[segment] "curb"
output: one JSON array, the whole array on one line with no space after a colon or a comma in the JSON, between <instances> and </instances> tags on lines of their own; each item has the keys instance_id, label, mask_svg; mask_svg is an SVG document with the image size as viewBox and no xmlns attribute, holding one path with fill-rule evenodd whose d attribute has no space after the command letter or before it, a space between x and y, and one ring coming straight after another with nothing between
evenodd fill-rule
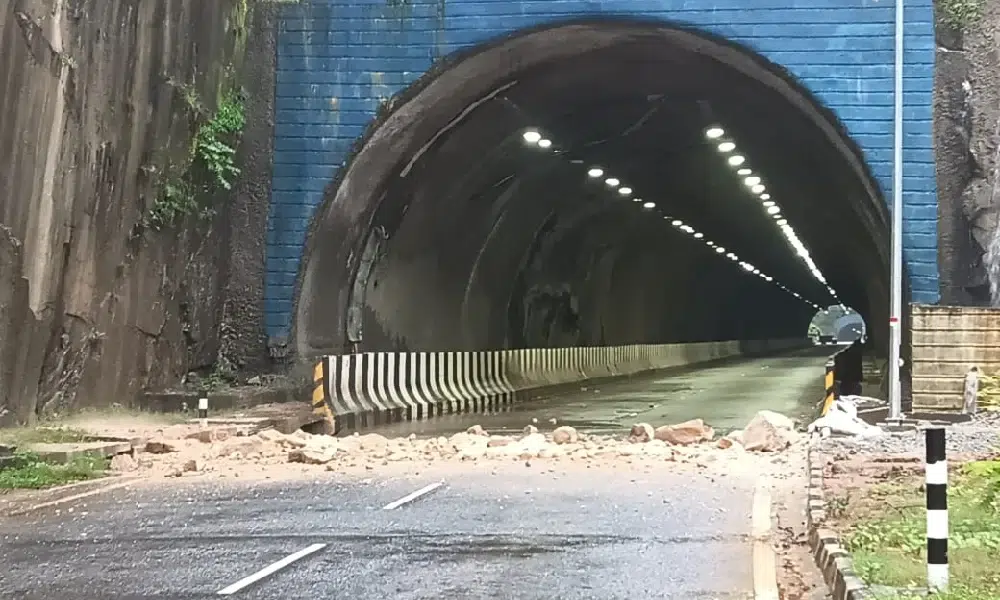
<instances>
[{"instance_id":1,"label":"curb","mask_svg":"<svg viewBox=\"0 0 1000 600\"><path fill-rule=\"evenodd\" d=\"M816 564L822 573L834 600L869 600L875 597L870 588L856 573L851 556L843 547L838 533L824 526L827 517L825 496L823 486L823 465L814 465L814 443L810 441L807 451L807 465L809 474L807 520L809 544Z\"/></svg>"}]
</instances>

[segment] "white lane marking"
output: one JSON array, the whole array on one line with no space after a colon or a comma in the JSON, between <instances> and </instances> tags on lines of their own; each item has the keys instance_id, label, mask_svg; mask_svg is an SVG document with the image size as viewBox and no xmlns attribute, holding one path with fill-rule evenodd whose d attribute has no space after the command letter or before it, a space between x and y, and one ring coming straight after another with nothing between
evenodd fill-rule
<instances>
[{"instance_id":1,"label":"white lane marking","mask_svg":"<svg viewBox=\"0 0 1000 600\"><path fill-rule=\"evenodd\" d=\"M327 544L317 543L284 558L255 573L228 586L218 591L216 595L231 595L271 575L295 562L320 550L326 547Z\"/></svg>"},{"instance_id":2,"label":"white lane marking","mask_svg":"<svg viewBox=\"0 0 1000 600\"><path fill-rule=\"evenodd\" d=\"M770 540L772 527L771 522L771 498L764 479L760 479L755 488L752 503L752 531L753 537L752 564L754 596L755 600L779 600L779 593L776 574L777 562L775 553Z\"/></svg>"},{"instance_id":3,"label":"white lane marking","mask_svg":"<svg viewBox=\"0 0 1000 600\"><path fill-rule=\"evenodd\" d=\"M433 491L442 486L444 482L437 482L426 486L404 497L390 503L383 507L383 510L393 510L401 506L411 502Z\"/></svg>"}]
</instances>

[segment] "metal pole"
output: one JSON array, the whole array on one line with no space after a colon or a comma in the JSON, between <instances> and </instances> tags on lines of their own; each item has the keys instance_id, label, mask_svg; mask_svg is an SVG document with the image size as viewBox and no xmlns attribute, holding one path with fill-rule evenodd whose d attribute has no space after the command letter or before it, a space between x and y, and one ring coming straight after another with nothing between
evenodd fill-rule
<instances>
[{"instance_id":1,"label":"metal pole","mask_svg":"<svg viewBox=\"0 0 1000 600\"><path fill-rule=\"evenodd\" d=\"M947 495L948 473L946 451L946 434L944 428L928 428L925 433L926 460L925 461L927 576L928 586L931 591L947 591L949 584L949 570L948 543L949 533Z\"/></svg>"},{"instance_id":2,"label":"metal pole","mask_svg":"<svg viewBox=\"0 0 1000 600\"><path fill-rule=\"evenodd\" d=\"M902 282L902 218L903 174L902 170L903 122L903 102L904 0L896 0L895 23L894 117L892 205L891 214L891 303L890 312L889 393L890 408L888 416L889 420L899 420L902 416L900 373L901 344Z\"/></svg>"}]
</instances>

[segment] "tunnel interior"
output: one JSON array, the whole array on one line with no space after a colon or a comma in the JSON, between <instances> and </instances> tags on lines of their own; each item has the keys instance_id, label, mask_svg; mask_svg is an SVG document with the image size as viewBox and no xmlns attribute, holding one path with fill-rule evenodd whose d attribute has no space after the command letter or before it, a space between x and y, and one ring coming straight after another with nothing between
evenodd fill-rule
<instances>
[{"instance_id":1,"label":"tunnel interior","mask_svg":"<svg viewBox=\"0 0 1000 600\"><path fill-rule=\"evenodd\" d=\"M842 303L858 311L867 323L887 323L889 234L886 205L859 152L831 115L785 72L743 48L684 28L632 21L575 22L527 32L469 52L443 64L404 93L372 127L347 166L329 188L310 233L296 307L295 337L300 354L357 350L463 350L804 337L817 308ZM888 332L875 326L868 336L885 341Z\"/></svg>"}]
</instances>

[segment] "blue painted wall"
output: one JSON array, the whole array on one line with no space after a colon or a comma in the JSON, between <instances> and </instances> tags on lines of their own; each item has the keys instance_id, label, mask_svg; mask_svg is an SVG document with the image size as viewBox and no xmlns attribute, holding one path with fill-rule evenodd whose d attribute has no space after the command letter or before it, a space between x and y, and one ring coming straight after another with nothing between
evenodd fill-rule
<instances>
[{"instance_id":1,"label":"blue painted wall","mask_svg":"<svg viewBox=\"0 0 1000 600\"><path fill-rule=\"evenodd\" d=\"M302 0L282 7L278 45L274 169L267 246L266 325L270 336L284 336L290 328L295 283L308 224L325 188L345 161L352 142L361 135L381 102L417 79L438 57L516 30L576 16L601 14L632 15L689 23L739 42L789 69L825 104L835 111L863 151L890 199L892 174L894 6L889 0ZM932 0L911 0L907 2L904 147L904 248L911 278L913 302L938 302L936 186L932 140L932 101L934 41Z\"/></svg>"}]
</instances>

